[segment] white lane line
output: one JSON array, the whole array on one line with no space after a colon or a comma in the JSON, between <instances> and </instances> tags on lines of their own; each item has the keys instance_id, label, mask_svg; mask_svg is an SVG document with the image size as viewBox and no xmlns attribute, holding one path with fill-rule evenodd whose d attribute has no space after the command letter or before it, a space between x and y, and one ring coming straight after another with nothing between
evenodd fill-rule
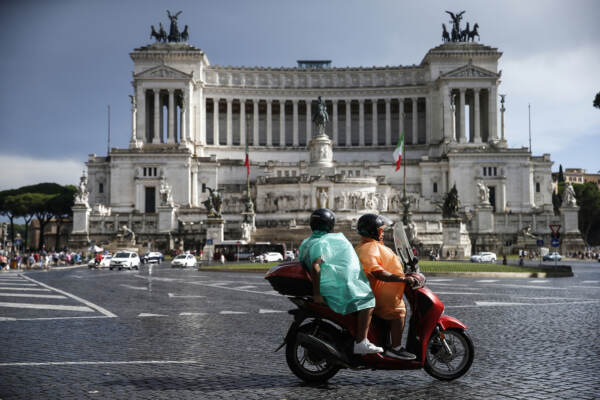
<instances>
[{"instance_id":1,"label":"white lane line","mask_svg":"<svg viewBox=\"0 0 600 400\"><path fill-rule=\"evenodd\" d=\"M183 316L191 316L204 315L208 315L207 313L201 312L182 312L178 315Z\"/></svg>"},{"instance_id":2,"label":"white lane line","mask_svg":"<svg viewBox=\"0 0 600 400\"><path fill-rule=\"evenodd\" d=\"M68 297L61 295L56 295L34 294L12 293L0 293L0 296L7 297L16 297L37 298L58 299L65 299Z\"/></svg>"},{"instance_id":3,"label":"white lane line","mask_svg":"<svg viewBox=\"0 0 600 400\"><path fill-rule=\"evenodd\" d=\"M98 315L94 316L82 316L60 317L53 317L31 318L14 318L10 319L10 318L5 319L5 320L16 321L28 321L49 320L57 320L78 319L90 319L105 318L109 318L109 317L102 315ZM2 321L2 318L0 318L0 321Z\"/></svg>"},{"instance_id":4,"label":"white lane line","mask_svg":"<svg viewBox=\"0 0 600 400\"><path fill-rule=\"evenodd\" d=\"M593 283L599 283L600 281L596 280L588 280L580 282L586 284Z\"/></svg>"},{"instance_id":5,"label":"white lane line","mask_svg":"<svg viewBox=\"0 0 600 400\"><path fill-rule=\"evenodd\" d=\"M532 289L553 290L567 290L567 288L561 287L546 287L534 286L526 285L506 284L493 284L489 286L493 286L501 287L516 288L523 288Z\"/></svg>"},{"instance_id":6,"label":"white lane line","mask_svg":"<svg viewBox=\"0 0 600 400\"><path fill-rule=\"evenodd\" d=\"M6 317L0 317L0 321L16 321L16 318Z\"/></svg>"},{"instance_id":7,"label":"white lane line","mask_svg":"<svg viewBox=\"0 0 600 400\"><path fill-rule=\"evenodd\" d=\"M168 297L171 298L204 298L207 296L199 295L179 295L172 293L168 293Z\"/></svg>"},{"instance_id":8,"label":"white lane line","mask_svg":"<svg viewBox=\"0 0 600 400\"><path fill-rule=\"evenodd\" d=\"M260 314L273 313L285 313L286 311L277 310L265 309L260 309L259 312Z\"/></svg>"},{"instance_id":9,"label":"white lane line","mask_svg":"<svg viewBox=\"0 0 600 400\"><path fill-rule=\"evenodd\" d=\"M505 303L497 302L499 303L489 302L475 302L481 304L469 305L446 306L445 309L468 308L474 308L490 306L562 306L578 304L595 304L600 303L600 300L593 300L589 301L569 302L540 303Z\"/></svg>"},{"instance_id":10,"label":"white lane line","mask_svg":"<svg viewBox=\"0 0 600 400\"><path fill-rule=\"evenodd\" d=\"M240 290L255 289L256 287L257 286L248 285L246 286L241 286L236 288Z\"/></svg>"},{"instance_id":11,"label":"white lane line","mask_svg":"<svg viewBox=\"0 0 600 400\"><path fill-rule=\"evenodd\" d=\"M428 280L426 281L426 285L437 286L441 286L460 287L468 287L472 288L472 287L472 285L465 284L447 283L432 282ZM473 288L473 289L477 289L475 288Z\"/></svg>"},{"instance_id":12,"label":"white lane line","mask_svg":"<svg viewBox=\"0 0 600 400\"><path fill-rule=\"evenodd\" d=\"M476 283L493 283L499 281L497 280L477 280Z\"/></svg>"},{"instance_id":13,"label":"white lane line","mask_svg":"<svg viewBox=\"0 0 600 400\"><path fill-rule=\"evenodd\" d=\"M61 290L52 287L41 282L35 280L24 275L23 278L38 284L42 286L55 291L71 298L85 304L90 307L94 309L108 317L112 317L114 318L118 316L105 309L101 307L79 297Z\"/></svg>"},{"instance_id":14,"label":"white lane line","mask_svg":"<svg viewBox=\"0 0 600 400\"><path fill-rule=\"evenodd\" d=\"M22 283L18 282L14 283L4 283L0 282L3 286L12 287L36 287L39 285L27 283Z\"/></svg>"},{"instance_id":15,"label":"white lane line","mask_svg":"<svg viewBox=\"0 0 600 400\"><path fill-rule=\"evenodd\" d=\"M52 310L71 311L90 312L94 312L94 310L88 307L82 306L72 306L60 305L42 304L20 303L16 303L0 302L0 307L13 308L18 308L41 309Z\"/></svg>"},{"instance_id":16,"label":"white lane line","mask_svg":"<svg viewBox=\"0 0 600 400\"><path fill-rule=\"evenodd\" d=\"M146 313L141 313L137 316L140 317L167 317L167 315L160 314Z\"/></svg>"},{"instance_id":17,"label":"white lane line","mask_svg":"<svg viewBox=\"0 0 600 400\"><path fill-rule=\"evenodd\" d=\"M37 366L58 366L81 365L128 365L151 364L201 364L201 361L191 360L140 360L138 361L74 361L52 362L24 362L4 363L0 363L0 367Z\"/></svg>"},{"instance_id":18,"label":"white lane line","mask_svg":"<svg viewBox=\"0 0 600 400\"><path fill-rule=\"evenodd\" d=\"M538 284L547 283L550 281L546 280L531 280L527 282L529 283L533 283Z\"/></svg>"},{"instance_id":19,"label":"white lane line","mask_svg":"<svg viewBox=\"0 0 600 400\"><path fill-rule=\"evenodd\" d=\"M237 311L222 311L218 313L224 315L228 315L247 314L247 312Z\"/></svg>"},{"instance_id":20,"label":"white lane line","mask_svg":"<svg viewBox=\"0 0 600 400\"><path fill-rule=\"evenodd\" d=\"M133 286L126 284L120 284L120 286L124 286L123 287L135 290L148 290L148 288L146 287L139 287Z\"/></svg>"},{"instance_id":21,"label":"white lane line","mask_svg":"<svg viewBox=\"0 0 600 400\"><path fill-rule=\"evenodd\" d=\"M450 282L454 280L454 279L439 278L435 278L433 279L428 279L427 282Z\"/></svg>"},{"instance_id":22,"label":"white lane line","mask_svg":"<svg viewBox=\"0 0 600 400\"><path fill-rule=\"evenodd\" d=\"M233 287L227 287L219 285L209 284L198 282L189 282L189 284L204 286L208 287L217 288L236 291L259 294L264 295L276 295L280 296L281 294L275 291L263 291L245 290Z\"/></svg>"},{"instance_id":23,"label":"white lane line","mask_svg":"<svg viewBox=\"0 0 600 400\"><path fill-rule=\"evenodd\" d=\"M31 291L43 291L47 292L52 290L47 289L35 288L31 288L13 287L6 287L2 286L1 288L0 286L0 290L12 290Z\"/></svg>"},{"instance_id":24,"label":"white lane line","mask_svg":"<svg viewBox=\"0 0 600 400\"><path fill-rule=\"evenodd\" d=\"M438 295L489 295L489 293L468 292L437 292L437 291L433 293L435 294Z\"/></svg>"},{"instance_id":25,"label":"white lane line","mask_svg":"<svg viewBox=\"0 0 600 400\"><path fill-rule=\"evenodd\" d=\"M527 303L507 302L503 302L483 301L477 301L474 303L478 306L512 306L519 305L517 306L526 305L534 305L531 303Z\"/></svg>"}]
</instances>

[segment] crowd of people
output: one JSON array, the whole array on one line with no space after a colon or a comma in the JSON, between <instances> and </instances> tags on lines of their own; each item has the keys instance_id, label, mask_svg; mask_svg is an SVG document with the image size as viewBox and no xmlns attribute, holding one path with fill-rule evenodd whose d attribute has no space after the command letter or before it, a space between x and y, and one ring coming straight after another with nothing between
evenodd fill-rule
<instances>
[{"instance_id":1,"label":"crowd of people","mask_svg":"<svg viewBox=\"0 0 600 400\"><path fill-rule=\"evenodd\" d=\"M73 265L81 263L85 256L83 253L71 252L67 250L57 251L47 251L43 249L39 251L33 251L15 254L11 255L8 250L0 250L0 270L21 269L35 269L33 268L49 269L54 266Z\"/></svg>"}]
</instances>

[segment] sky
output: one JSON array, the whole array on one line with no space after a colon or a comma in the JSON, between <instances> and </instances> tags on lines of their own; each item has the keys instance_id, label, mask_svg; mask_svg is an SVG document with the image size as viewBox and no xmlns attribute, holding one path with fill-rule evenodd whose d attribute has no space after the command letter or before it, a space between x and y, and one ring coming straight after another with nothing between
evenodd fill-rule
<instances>
[{"instance_id":1,"label":"sky","mask_svg":"<svg viewBox=\"0 0 600 400\"><path fill-rule=\"evenodd\" d=\"M479 23L481 43L498 48L503 54L499 62L503 80L497 93L506 94L506 135L510 147L528 146L528 105L531 105L532 150L534 155L551 154L555 172L559 166L584 168L591 172L600 171L600 110L592 107L595 94L600 91L600 0L463 1L353 0L214 0L171 1L133 0L3 0L0 4L0 45L3 57L0 66L0 190L49 181L65 184L77 184L90 153L106 156L108 124L107 106L110 105L111 147L127 148L130 132L130 105L128 95L132 93L132 62L128 54L135 48L150 44L150 26L161 22L168 30L169 22L166 11L183 11L178 20L180 28L189 25L189 43L203 50L212 65L294 67L297 59L331 59L334 67L404 65L419 64L429 49L441 44L441 24L450 21L445 11L465 11L463 22Z\"/></svg>"}]
</instances>

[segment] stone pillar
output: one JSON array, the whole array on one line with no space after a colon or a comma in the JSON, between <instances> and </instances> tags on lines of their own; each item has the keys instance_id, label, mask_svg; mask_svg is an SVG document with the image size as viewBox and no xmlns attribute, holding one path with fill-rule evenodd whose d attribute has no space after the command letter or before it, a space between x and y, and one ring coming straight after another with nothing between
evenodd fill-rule
<instances>
[{"instance_id":1,"label":"stone pillar","mask_svg":"<svg viewBox=\"0 0 600 400\"><path fill-rule=\"evenodd\" d=\"M346 115L345 126L345 146L349 147L352 146L351 139L351 100L345 100Z\"/></svg>"},{"instance_id":2,"label":"stone pillar","mask_svg":"<svg viewBox=\"0 0 600 400\"><path fill-rule=\"evenodd\" d=\"M139 87L136 91L136 100L137 108L143 112L139 113L136 113L136 135L137 139L143 143L147 143L148 141L147 130L149 129L149 125L147 113L146 100L146 90Z\"/></svg>"},{"instance_id":3,"label":"stone pillar","mask_svg":"<svg viewBox=\"0 0 600 400\"><path fill-rule=\"evenodd\" d=\"M185 119L187 114L185 110L186 105L186 101L184 97L180 109L180 143L187 143L188 137L187 139L186 129L187 125Z\"/></svg>"},{"instance_id":4,"label":"stone pillar","mask_svg":"<svg viewBox=\"0 0 600 400\"><path fill-rule=\"evenodd\" d=\"M403 97L398 99L399 103L399 136L400 138L403 134L405 137L405 143L406 141L406 135L404 123L404 116L405 118L404 111L404 101Z\"/></svg>"},{"instance_id":5,"label":"stone pillar","mask_svg":"<svg viewBox=\"0 0 600 400\"><path fill-rule=\"evenodd\" d=\"M169 99L168 108L168 134L167 143L175 143L175 112L174 93L174 89L169 89L168 92Z\"/></svg>"},{"instance_id":6,"label":"stone pillar","mask_svg":"<svg viewBox=\"0 0 600 400\"><path fill-rule=\"evenodd\" d=\"M246 128L246 124L245 99L240 99L240 145L245 147L246 143L247 135Z\"/></svg>"},{"instance_id":7,"label":"stone pillar","mask_svg":"<svg viewBox=\"0 0 600 400\"><path fill-rule=\"evenodd\" d=\"M305 100L306 106L306 140L307 146L309 142L310 142L312 129L312 118L311 114L312 108L312 102L309 98L308 100Z\"/></svg>"},{"instance_id":8,"label":"stone pillar","mask_svg":"<svg viewBox=\"0 0 600 400\"><path fill-rule=\"evenodd\" d=\"M391 144L391 99L387 98L385 100L385 110L386 114L385 125L385 144L388 146L392 145Z\"/></svg>"},{"instance_id":9,"label":"stone pillar","mask_svg":"<svg viewBox=\"0 0 600 400\"><path fill-rule=\"evenodd\" d=\"M425 125L426 123L425 132L425 144L429 145L432 141L431 134L432 136L431 127L431 100L430 96L426 96L428 97L425 97Z\"/></svg>"},{"instance_id":10,"label":"stone pillar","mask_svg":"<svg viewBox=\"0 0 600 400\"><path fill-rule=\"evenodd\" d=\"M466 141L465 124L465 113L466 109L465 104L465 89L460 87L459 92L460 113L459 130L459 142L461 143L465 143Z\"/></svg>"},{"instance_id":11,"label":"stone pillar","mask_svg":"<svg viewBox=\"0 0 600 400\"><path fill-rule=\"evenodd\" d=\"M227 117L226 126L226 140L227 146L231 146L233 144L232 125L232 103L233 99L229 98L226 99L227 107L227 114L226 119Z\"/></svg>"},{"instance_id":12,"label":"stone pillar","mask_svg":"<svg viewBox=\"0 0 600 400\"><path fill-rule=\"evenodd\" d=\"M160 122L160 89L153 89L154 99L154 133L152 143L161 143L161 137L160 133L161 129Z\"/></svg>"},{"instance_id":13,"label":"stone pillar","mask_svg":"<svg viewBox=\"0 0 600 400\"><path fill-rule=\"evenodd\" d=\"M418 98L414 97L412 99L412 144L418 144L418 104L417 102Z\"/></svg>"},{"instance_id":14,"label":"stone pillar","mask_svg":"<svg viewBox=\"0 0 600 400\"><path fill-rule=\"evenodd\" d=\"M372 146L377 146L378 144L378 120L377 99L372 99Z\"/></svg>"},{"instance_id":15,"label":"stone pillar","mask_svg":"<svg viewBox=\"0 0 600 400\"><path fill-rule=\"evenodd\" d=\"M363 146L365 145L365 141L364 120L364 99L359 99L359 146Z\"/></svg>"},{"instance_id":16,"label":"stone pillar","mask_svg":"<svg viewBox=\"0 0 600 400\"><path fill-rule=\"evenodd\" d=\"M253 146L258 146L259 144L259 100L257 99L253 99Z\"/></svg>"},{"instance_id":17,"label":"stone pillar","mask_svg":"<svg viewBox=\"0 0 600 400\"><path fill-rule=\"evenodd\" d=\"M267 142L267 146L272 146L272 101L271 99L267 99L267 114L266 118Z\"/></svg>"},{"instance_id":18,"label":"stone pillar","mask_svg":"<svg viewBox=\"0 0 600 400\"><path fill-rule=\"evenodd\" d=\"M339 144L338 120L338 100L332 100L332 112L333 116L332 117L333 121L332 126L332 130L333 142L334 146L338 146Z\"/></svg>"},{"instance_id":19,"label":"stone pillar","mask_svg":"<svg viewBox=\"0 0 600 400\"><path fill-rule=\"evenodd\" d=\"M219 140L219 99L217 98L213 98L213 144L216 146L220 145Z\"/></svg>"},{"instance_id":20,"label":"stone pillar","mask_svg":"<svg viewBox=\"0 0 600 400\"><path fill-rule=\"evenodd\" d=\"M481 137L480 124L480 89L474 89L474 143L482 143Z\"/></svg>"},{"instance_id":21,"label":"stone pillar","mask_svg":"<svg viewBox=\"0 0 600 400\"><path fill-rule=\"evenodd\" d=\"M137 103L132 103L131 112L131 136L129 146L130 148L134 148L139 147L138 141L137 138L136 126L137 114Z\"/></svg>"},{"instance_id":22,"label":"stone pillar","mask_svg":"<svg viewBox=\"0 0 600 400\"><path fill-rule=\"evenodd\" d=\"M281 99L279 100L280 110L280 123L279 138L280 136L279 145L280 147L284 147L286 145L285 130L285 99Z\"/></svg>"},{"instance_id":23,"label":"stone pillar","mask_svg":"<svg viewBox=\"0 0 600 400\"><path fill-rule=\"evenodd\" d=\"M297 147L299 144L298 122L298 100L294 99L293 101L292 99L293 109L293 146Z\"/></svg>"},{"instance_id":24,"label":"stone pillar","mask_svg":"<svg viewBox=\"0 0 600 400\"><path fill-rule=\"evenodd\" d=\"M489 116L489 135L488 140L497 140L497 100L496 102L497 96L497 87L495 86L490 88L489 104L488 108Z\"/></svg>"}]
</instances>

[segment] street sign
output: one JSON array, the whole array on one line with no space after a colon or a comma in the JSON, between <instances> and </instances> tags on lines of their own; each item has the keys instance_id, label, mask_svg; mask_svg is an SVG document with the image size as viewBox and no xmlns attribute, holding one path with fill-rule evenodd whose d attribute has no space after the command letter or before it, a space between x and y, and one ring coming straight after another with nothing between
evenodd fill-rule
<instances>
[{"instance_id":1,"label":"street sign","mask_svg":"<svg viewBox=\"0 0 600 400\"><path fill-rule=\"evenodd\" d=\"M561 235L559 233L561 226L560 224L550 224L549 227L552 232L552 236L557 238Z\"/></svg>"},{"instance_id":2,"label":"street sign","mask_svg":"<svg viewBox=\"0 0 600 400\"><path fill-rule=\"evenodd\" d=\"M544 245L544 241L540 239L538 239L537 242L537 246L541 247L542 246Z\"/></svg>"},{"instance_id":3,"label":"street sign","mask_svg":"<svg viewBox=\"0 0 600 400\"><path fill-rule=\"evenodd\" d=\"M552 238L551 243L552 247L559 247L560 245L560 239L556 238Z\"/></svg>"},{"instance_id":4,"label":"street sign","mask_svg":"<svg viewBox=\"0 0 600 400\"><path fill-rule=\"evenodd\" d=\"M207 239L206 241L206 245L213 245L213 239Z\"/></svg>"}]
</instances>

